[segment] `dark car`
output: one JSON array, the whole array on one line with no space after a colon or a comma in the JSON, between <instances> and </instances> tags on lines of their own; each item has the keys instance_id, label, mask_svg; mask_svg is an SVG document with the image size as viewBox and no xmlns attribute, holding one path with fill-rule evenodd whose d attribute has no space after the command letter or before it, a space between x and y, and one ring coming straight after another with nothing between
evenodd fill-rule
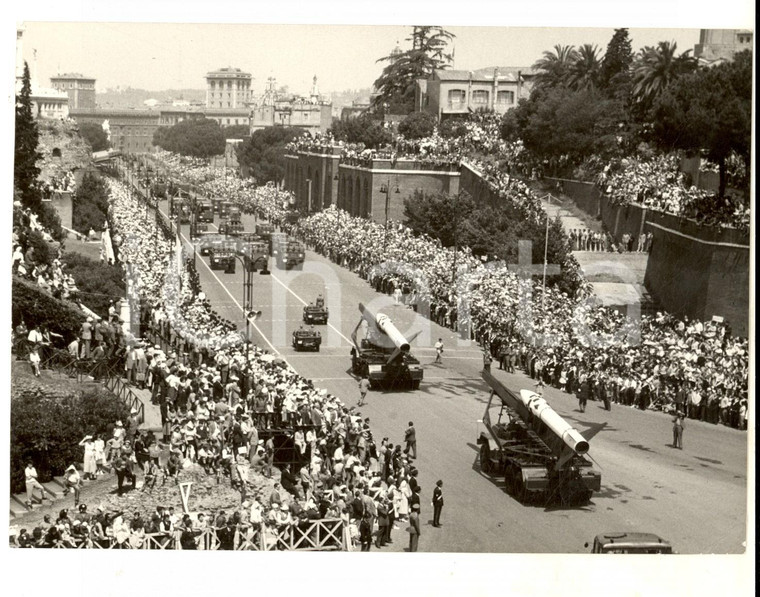
<instances>
[{"instance_id":1,"label":"dark car","mask_svg":"<svg viewBox=\"0 0 760 597\"><path fill-rule=\"evenodd\" d=\"M652 533L634 532L610 532L597 535L594 540L591 553L600 554L670 554L674 553L672 546L669 542Z\"/></svg>"}]
</instances>

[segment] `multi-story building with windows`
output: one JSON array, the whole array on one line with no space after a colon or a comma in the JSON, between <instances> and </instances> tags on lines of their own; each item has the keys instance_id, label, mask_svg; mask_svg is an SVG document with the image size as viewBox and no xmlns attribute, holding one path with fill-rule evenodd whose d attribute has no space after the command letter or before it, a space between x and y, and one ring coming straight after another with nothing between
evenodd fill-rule
<instances>
[{"instance_id":1,"label":"multi-story building with windows","mask_svg":"<svg viewBox=\"0 0 760 597\"><path fill-rule=\"evenodd\" d=\"M93 110L96 108L95 87L96 79L84 76L77 73L65 73L50 78L53 89L64 92L68 95L69 103L70 110Z\"/></svg>"},{"instance_id":2,"label":"multi-story building with windows","mask_svg":"<svg viewBox=\"0 0 760 597\"><path fill-rule=\"evenodd\" d=\"M498 113L503 113L516 106L519 99L529 96L535 71L527 67L492 67L474 71L454 70L435 70L428 79L418 79L415 94L415 110L428 112L440 119L462 116L480 110L492 110Z\"/></svg>"},{"instance_id":3,"label":"multi-story building with windows","mask_svg":"<svg viewBox=\"0 0 760 597\"><path fill-rule=\"evenodd\" d=\"M736 53L747 49L752 50L753 46L753 34L752 30L728 29L701 29L699 43L695 45L694 55L701 63L710 65L732 60Z\"/></svg>"},{"instance_id":4,"label":"multi-story building with windows","mask_svg":"<svg viewBox=\"0 0 760 597\"><path fill-rule=\"evenodd\" d=\"M206 74L207 89L206 108L220 110L240 109L247 108L251 101L251 89L252 75L237 68L227 67Z\"/></svg>"}]
</instances>

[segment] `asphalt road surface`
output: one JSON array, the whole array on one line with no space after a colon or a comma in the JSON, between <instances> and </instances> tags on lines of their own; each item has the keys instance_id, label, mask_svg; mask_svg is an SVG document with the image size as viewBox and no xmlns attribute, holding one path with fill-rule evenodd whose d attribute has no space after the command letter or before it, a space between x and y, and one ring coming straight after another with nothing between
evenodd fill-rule
<instances>
[{"instance_id":1,"label":"asphalt road surface","mask_svg":"<svg viewBox=\"0 0 760 597\"><path fill-rule=\"evenodd\" d=\"M581 553L597 533L608 531L648 531L668 539L679 553L744 553L747 511L747 433L686 419L683 450L673 449L670 416L614 405L610 413L594 402L581 414L573 397L552 388L545 390L545 397L556 411L584 434L594 433L590 453L602 472L602 488L586 506L569 508L522 505L505 493L503 478L490 478L479 471L476 439L490 392L480 377L483 362L477 345L460 342L453 332L425 320L391 298L375 292L363 279L308 250L303 272L284 272L270 264L272 275L255 277L254 305L264 313L252 331L252 342L282 356L300 373L353 406L358 398L357 380L350 373L350 336L359 320L358 302L387 314L405 336L421 330L411 349L424 365L424 379L418 391L371 391L360 413L369 419L377 441L387 436L394 444L401 441L408 421L413 421L417 430L419 479L422 487L422 552ZM242 306L243 272L239 263L234 275L210 270L207 259L197 256L202 288L219 313L244 329ZM302 307L322 293L330 310L329 326L318 326L324 338L320 353L297 353L290 347L290 334L302 323ZM432 493L436 479L443 479L445 503L441 528L432 528ZM510 389L533 388L533 381L522 373L506 374L494 363L492 370ZM434 364L434 343L440 336L446 344L442 364ZM407 534L399 527L390 551L400 551L408 542ZM243 216L246 231L253 230L254 216ZM190 235L187 224L180 229L186 242Z\"/></svg>"}]
</instances>

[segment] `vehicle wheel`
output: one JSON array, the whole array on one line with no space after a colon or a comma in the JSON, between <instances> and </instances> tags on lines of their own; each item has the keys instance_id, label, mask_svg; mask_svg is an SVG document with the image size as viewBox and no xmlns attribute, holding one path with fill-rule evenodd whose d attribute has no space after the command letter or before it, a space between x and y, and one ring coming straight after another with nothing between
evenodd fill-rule
<instances>
[{"instance_id":1,"label":"vehicle wheel","mask_svg":"<svg viewBox=\"0 0 760 597\"><path fill-rule=\"evenodd\" d=\"M480 450L480 454L479 458L481 471L486 474L490 473L491 468L490 455L490 450L487 444L482 444Z\"/></svg>"},{"instance_id":2,"label":"vehicle wheel","mask_svg":"<svg viewBox=\"0 0 760 597\"><path fill-rule=\"evenodd\" d=\"M420 380L413 380L411 386L413 390L418 390L420 386Z\"/></svg>"}]
</instances>

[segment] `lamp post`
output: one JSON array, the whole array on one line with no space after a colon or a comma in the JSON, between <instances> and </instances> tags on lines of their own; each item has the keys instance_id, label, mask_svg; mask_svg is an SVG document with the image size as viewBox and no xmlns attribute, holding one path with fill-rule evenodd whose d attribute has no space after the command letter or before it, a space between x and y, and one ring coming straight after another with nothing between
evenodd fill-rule
<instances>
[{"instance_id":1,"label":"lamp post","mask_svg":"<svg viewBox=\"0 0 760 597\"><path fill-rule=\"evenodd\" d=\"M379 192L385 195L385 223L384 244L383 248L384 254L387 249L388 233L389 215L390 193L391 180L389 176L387 183L382 184ZM396 176L396 185L395 192L396 194L400 193L398 182Z\"/></svg>"},{"instance_id":2,"label":"lamp post","mask_svg":"<svg viewBox=\"0 0 760 597\"><path fill-rule=\"evenodd\" d=\"M307 200L307 214L311 214L311 208L312 186L312 179L306 179L307 185L308 183Z\"/></svg>"},{"instance_id":3,"label":"lamp post","mask_svg":"<svg viewBox=\"0 0 760 597\"><path fill-rule=\"evenodd\" d=\"M263 261L264 266L259 273L261 275L269 275L270 273L267 267L268 256L260 256L249 265L244 257L236 253L233 257L240 262L243 268L243 310L245 321L245 347L246 369L250 370L249 352L250 338L250 324L260 318L263 313L259 310L254 310L252 306L253 302L253 269L259 262ZM246 242L246 250L250 245Z\"/></svg>"}]
</instances>

